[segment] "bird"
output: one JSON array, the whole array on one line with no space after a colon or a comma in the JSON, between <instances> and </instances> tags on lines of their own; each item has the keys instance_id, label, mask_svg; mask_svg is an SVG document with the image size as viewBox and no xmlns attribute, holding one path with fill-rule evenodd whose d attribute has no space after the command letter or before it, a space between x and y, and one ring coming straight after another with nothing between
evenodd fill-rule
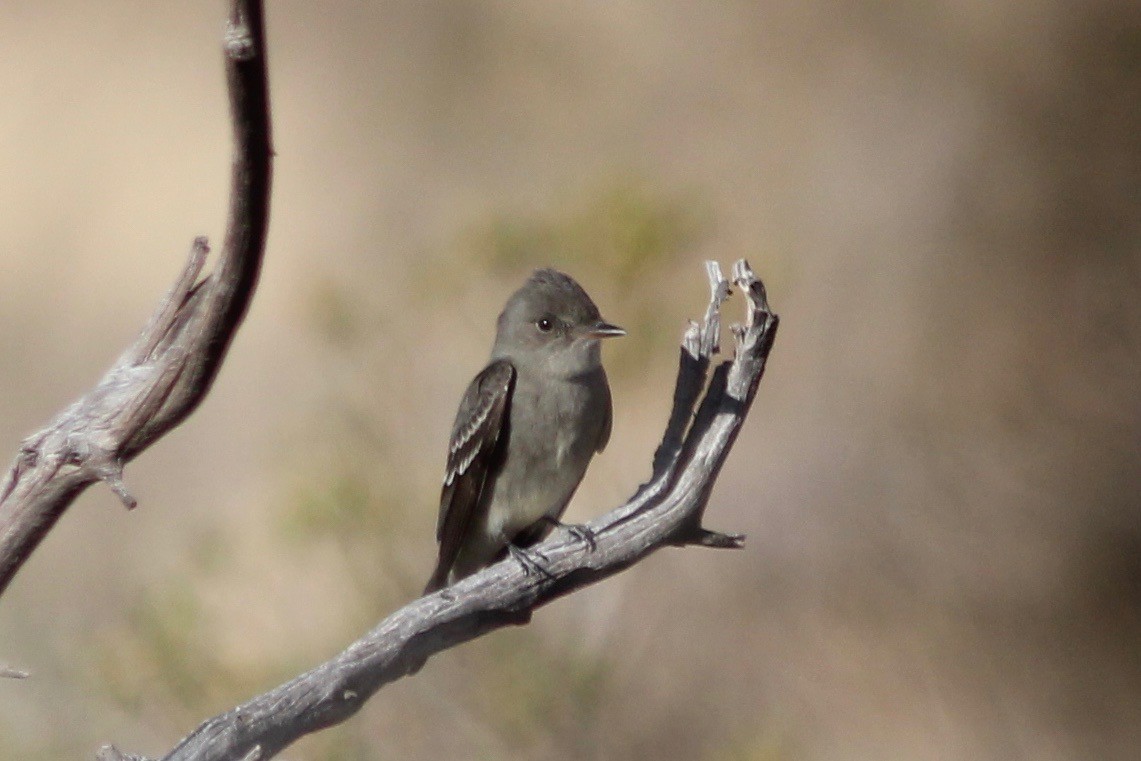
<instances>
[{"instance_id":1,"label":"bird","mask_svg":"<svg viewBox=\"0 0 1141 761\"><path fill-rule=\"evenodd\" d=\"M548 535L559 522L595 453L604 450L610 437L613 416L611 391L601 360L601 340L625 335L627 331L602 319L597 305L571 276L550 268L537 269L508 299L499 317L489 363L469 384L463 396L450 435L437 524L438 559L424 594L437 591L511 554L530 572L539 566L523 550ZM592 544L592 537L582 527L567 527Z\"/></svg>"}]
</instances>

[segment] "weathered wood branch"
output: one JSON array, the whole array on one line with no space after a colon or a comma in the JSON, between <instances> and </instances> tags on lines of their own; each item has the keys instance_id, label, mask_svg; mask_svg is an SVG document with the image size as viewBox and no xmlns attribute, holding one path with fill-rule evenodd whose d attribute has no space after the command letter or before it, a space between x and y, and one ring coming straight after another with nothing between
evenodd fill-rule
<instances>
[{"instance_id":1,"label":"weathered wood branch","mask_svg":"<svg viewBox=\"0 0 1141 761\"><path fill-rule=\"evenodd\" d=\"M30 675L25 671L7 666L0 665L0 677L6 678L19 679L27 678Z\"/></svg>"},{"instance_id":2,"label":"weathered wood branch","mask_svg":"<svg viewBox=\"0 0 1141 761\"><path fill-rule=\"evenodd\" d=\"M254 293L264 249L268 221L272 156L262 6L260 0L233 0L224 43L225 60L235 144L227 228L219 263L207 277L198 281L209 249L205 238L196 238L184 269L134 344L119 358L94 389L61 412L45 429L27 438L0 487L0 596L15 574L78 495L95 481L104 481L130 509L137 504L122 481L123 466L193 412L209 390Z\"/></svg>"},{"instance_id":3,"label":"weathered wood branch","mask_svg":"<svg viewBox=\"0 0 1141 761\"><path fill-rule=\"evenodd\" d=\"M713 294L703 325L690 327L683 342L672 416L655 458L653 476L630 501L587 525L594 535L593 549L567 532L557 532L535 548L547 573L530 575L515 560L506 560L396 611L336 657L285 684L203 723L164 757L164 761L218 761L238 759L268 759L304 735L347 720L382 686L415 671L429 656L505 626L527 623L533 609L627 568L663 546L692 544L713 547L741 547L745 537L708 531L700 523L714 483L754 399L778 326L778 317L770 311L763 285L743 260L734 265L733 281L743 290L748 304L745 324L734 327L736 356L720 364L706 384L711 355L718 349L720 304L728 294L728 286L715 263L708 266ZM129 758L108 746L102 750L105 760Z\"/></svg>"}]
</instances>

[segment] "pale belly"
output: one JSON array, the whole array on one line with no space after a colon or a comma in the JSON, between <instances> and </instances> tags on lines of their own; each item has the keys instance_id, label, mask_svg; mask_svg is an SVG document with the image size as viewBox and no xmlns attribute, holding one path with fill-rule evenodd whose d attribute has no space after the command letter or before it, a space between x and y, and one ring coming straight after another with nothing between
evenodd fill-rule
<instances>
[{"instance_id":1,"label":"pale belly","mask_svg":"<svg viewBox=\"0 0 1141 761\"><path fill-rule=\"evenodd\" d=\"M606 392L592 384L566 384L558 394L552 394L550 387L532 389L520 383L512 405L512 422L505 467L485 496L487 509L482 513L484 546L478 554L496 554L518 534L546 516L558 520L579 484L599 442L603 422L596 415L585 425L582 411ZM520 425L515 414L522 404L529 404L533 414L528 425Z\"/></svg>"}]
</instances>

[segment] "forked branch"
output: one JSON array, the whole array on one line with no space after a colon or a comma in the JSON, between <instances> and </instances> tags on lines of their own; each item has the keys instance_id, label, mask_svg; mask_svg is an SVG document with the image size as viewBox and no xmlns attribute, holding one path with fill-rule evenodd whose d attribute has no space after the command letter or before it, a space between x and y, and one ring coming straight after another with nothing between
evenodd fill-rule
<instances>
[{"instance_id":1,"label":"forked branch","mask_svg":"<svg viewBox=\"0 0 1141 761\"><path fill-rule=\"evenodd\" d=\"M730 289L715 263L708 266L713 294L702 326L693 325L683 340L672 415L655 458L653 476L630 501L589 524L595 540L593 549L567 532L557 532L532 550L543 558L544 574L530 574L510 558L396 611L336 657L285 684L203 723L164 757L164 761L218 761L249 758L268 759L304 735L338 723L352 716L382 686L415 671L430 656L499 628L529 621L533 609L627 568L663 546L692 544L713 547L741 547L745 537L706 530L700 523L715 480L749 410L777 332L778 318L769 308L763 285L743 259L733 267L732 280L744 293L747 303L745 324L734 327L735 357L720 364L706 384L711 357L718 350L720 306ZM125 757L108 746L103 752L107 760Z\"/></svg>"},{"instance_id":2,"label":"forked branch","mask_svg":"<svg viewBox=\"0 0 1141 761\"><path fill-rule=\"evenodd\" d=\"M121 479L123 466L194 411L210 388L255 290L266 238L271 178L271 145L262 7L260 0L233 0L224 46L235 145L229 213L224 245L217 265L208 277L198 280L208 252L206 238L195 239L183 270L139 337L89 393L62 411L45 429L27 438L0 487L0 593L78 495L95 481L105 481L129 509L137 504Z\"/></svg>"}]
</instances>

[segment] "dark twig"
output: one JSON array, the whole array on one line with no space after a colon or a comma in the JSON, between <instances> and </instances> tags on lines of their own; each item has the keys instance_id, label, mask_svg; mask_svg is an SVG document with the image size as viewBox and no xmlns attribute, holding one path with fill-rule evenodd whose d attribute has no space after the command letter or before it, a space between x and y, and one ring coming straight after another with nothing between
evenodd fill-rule
<instances>
[{"instance_id":1,"label":"dark twig","mask_svg":"<svg viewBox=\"0 0 1141 761\"><path fill-rule=\"evenodd\" d=\"M212 273L198 282L208 250L205 238L195 239L188 262L135 343L128 349L90 392L61 412L45 429L27 438L0 487L0 594L74 499L93 482L104 481L130 509L137 503L122 481L122 466L193 412L209 390L255 291L266 237L271 179L271 144L261 0L234 0L225 42L226 65L235 143L229 216L223 249Z\"/></svg>"},{"instance_id":2,"label":"dark twig","mask_svg":"<svg viewBox=\"0 0 1141 761\"><path fill-rule=\"evenodd\" d=\"M683 338L680 350L678 380L675 386L673 409L662 441L654 456L651 484L667 473L676 460L690 424L699 395L704 387L711 356L719 351L720 329L720 305L732 294L717 262L709 261L705 263L711 294L705 317L701 324L692 321Z\"/></svg>"},{"instance_id":3,"label":"dark twig","mask_svg":"<svg viewBox=\"0 0 1141 761\"><path fill-rule=\"evenodd\" d=\"M698 405L697 400L706 374L684 362L679 370L676 406L666 437L676 434L673 420L681 418L689 428L655 476L631 501L588 525L595 547L588 547L568 532L557 532L531 551L542 553L544 574L527 573L516 561L501 562L446 589L414 601L392 615L333 659L259 697L205 722L164 757L164 761L218 761L243 758L255 750L267 760L304 735L338 723L353 715L381 687L414 671L431 655L505 626L527 622L533 609L627 568L663 546L685 544L718 547L740 547L744 538L702 529L700 520L716 477L750 408L777 330L778 317L769 310L763 287L743 260L733 268L734 281L748 301L745 324L735 331L736 355L719 366ZM706 361L716 343L719 308L727 289L717 270L717 282L695 352Z\"/></svg>"}]
</instances>

